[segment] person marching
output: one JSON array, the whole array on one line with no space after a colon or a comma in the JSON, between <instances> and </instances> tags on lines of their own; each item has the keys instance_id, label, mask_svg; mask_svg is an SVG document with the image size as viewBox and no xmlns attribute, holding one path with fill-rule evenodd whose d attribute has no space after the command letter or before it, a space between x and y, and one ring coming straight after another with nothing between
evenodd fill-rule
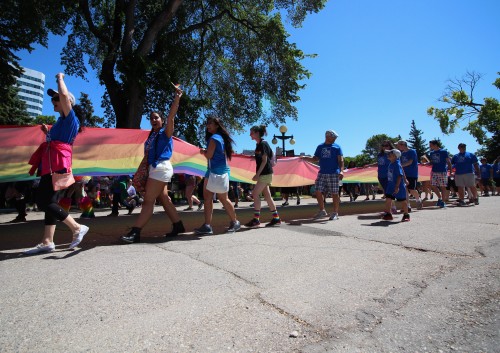
<instances>
[{"instance_id":1,"label":"person marching","mask_svg":"<svg viewBox=\"0 0 500 353\"><path fill-rule=\"evenodd\" d=\"M400 161L402 168L403 166L404 173L408 182L407 189L408 194L413 195L417 204L417 209L421 210L423 206L419 193L417 189L418 175L418 159L417 154L415 150L409 148L406 141L402 140L397 142L397 147L401 152L401 157ZM408 199L408 208L411 213L411 208L409 202L409 196Z\"/></svg>"},{"instance_id":2,"label":"person marching","mask_svg":"<svg viewBox=\"0 0 500 353\"><path fill-rule=\"evenodd\" d=\"M314 217L314 219L319 219L327 217L331 220L339 220L338 215L340 202L339 189L339 183L343 180L344 161L341 147L335 142L339 134L332 130L325 131L325 142L317 146L316 150L312 159L314 161L319 161L319 171L315 183L316 196L318 204L319 211ZM329 216L325 208L325 201L330 193L333 200L333 211Z\"/></svg>"},{"instance_id":3,"label":"person marching","mask_svg":"<svg viewBox=\"0 0 500 353\"><path fill-rule=\"evenodd\" d=\"M168 182L170 182L173 175L173 168L170 161L173 151L173 143L174 121L183 91L181 90L180 85L175 85L175 95L165 124L165 118L161 112L154 111L150 115L150 119L152 126L152 130L145 144L145 153L147 153L147 157L149 172L145 188L146 190L140 214L130 232L120 238L123 242L130 243L135 243L140 242L141 229L145 226L152 216L154 209L155 201L159 199L168 217L171 221L173 225L172 231L164 236L168 237L175 236L186 231L176 209L168 195Z\"/></svg>"},{"instance_id":4,"label":"person marching","mask_svg":"<svg viewBox=\"0 0 500 353\"><path fill-rule=\"evenodd\" d=\"M409 222L410 220L407 198L407 192L404 172L399 159L401 156L401 151L397 149L393 149L385 152L388 156L390 163L388 166L387 177L387 182L384 191L386 197L385 202L385 213L382 219L388 221L393 220L393 216L391 212L392 205L394 200L402 202L403 215L402 222Z\"/></svg>"},{"instance_id":5,"label":"person marching","mask_svg":"<svg viewBox=\"0 0 500 353\"><path fill-rule=\"evenodd\" d=\"M231 220L227 232L237 232L241 227L241 223L237 220L234 206L228 197L230 168L228 163L233 153L233 141L228 132L218 117L208 117L206 123L206 133L207 149L201 149L200 152L208 161L208 168L205 176L203 188L204 208L204 224L200 227L195 229L195 233L201 235L209 235L214 233L211 224L213 212L213 200L215 193Z\"/></svg>"},{"instance_id":6,"label":"person marching","mask_svg":"<svg viewBox=\"0 0 500 353\"><path fill-rule=\"evenodd\" d=\"M260 224L260 220L261 204L260 195L262 192L272 215L272 220L265 227L279 226L281 222L278 212L270 191L270 186L272 182L273 170L271 161L273 157L273 153L271 148L268 143L264 140L264 136L267 135L266 126L262 125L260 126L253 126L250 130L250 137L256 141L255 155L256 167L256 173L253 177L252 180L256 181L252 194L254 201L254 217L245 225L248 227L258 227Z\"/></svg>"},{"instance_id":7,"label":"person marching","mask_svg":"<svg viewBox=\"0 0 500 353\"><path fill-rule=\"evenodd\" d=\"M45 226L42 242L35 247L24 251L25 254L35 254L55 251L54 236L57 220L66 224L71 231L73 238L69 248L72 249L79 245L89 230L87 226L78 223L57 203L59 193L54 190L52 179L52 173L68 173L72 167L72 146L83 124L83 115L75 113L75 96L69 92L64 81L64 73L56 74L57 91L50 88L47 92L50 97L55 112L59 112L60 116L50 130L46 125L42 123L41 130L46 136L46 142L42 143L32 156L29 162L32 166L30 176L38 169L37 175L42 175L36 195L36 202L39 209L45 212L44 222Z\"/></svg>"},{"instance_id":8,"label":"person marching","mask_svg":"<svg viewBox=\"0 0 500 353\"><path fill-rule=\"evenodd\" d=\"M448 180L448 170L451 174L452 170L451 160L447 151L441 148L440 142L437 140L432 140L428 143L431 150L429 154L430 158L430 162L432 165L431 178L431 182L432 188L434 192L438 196L438 200L436 206L441 208L445 208L446 206L445 202L447 198L447 193L446 188Z\"/></svg>"},{"instance_id":9,"label":"person marching","mask_svg":"<svg viewBox=\"0 0 500 353\"><path fill-rule=\"evenodd\" d=\"M469 202L478 204L478 194L476 186L475 175L479 175L479 166L477 157L472 153L466 152L466 144L460 143L458 146L459 153L454 155L451 160L451 164L455 166L455 172L454 176L459 195L458 204L459 207L467 206L464 200L466 187L470 190L469 197Z\"/></svg>"}]
</instances>

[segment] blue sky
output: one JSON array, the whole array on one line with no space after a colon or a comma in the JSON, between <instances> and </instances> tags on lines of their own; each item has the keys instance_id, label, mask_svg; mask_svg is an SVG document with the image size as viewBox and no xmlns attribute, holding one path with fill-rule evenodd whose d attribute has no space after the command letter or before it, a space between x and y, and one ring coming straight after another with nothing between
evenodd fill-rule
<instances>
[{"instance_id":1,"label":"blue sky","mask_svg":"<svg viewBox=\"0 0 500 353\"><path fill-rule=\"evenodd\" d=\"M293 134L296 142L293 148L296 153L313 153L317 145L324 141L324 130L333 129L340 135L336 142L341 145L345 157L360 154L370 136L381 133L408 138L411 120L415 120L417 128L423 131L426 141L439 137L451 152L455 152L459 142L466 142L469 151L475 151L479 146L469 134L460 130L449 136L442 134L436 121L425 113L429 106L439 106L437 100L443 92L447 79L460 77L468 71L475 71L485 76L476 89L475 97L479 100L490 96L499 97L499 92L492 84L500 70L500 48L497 43L500 36L500 1L494 0L428 0L412 1L386 0L373 1L367 0L330 0L323 11L308 17L301 28L295 30L289 26L290 40L307 54L317 54L317 58L304 60L303 64L313 75L305 82L306 88L299 93L301 99L296 105L299 112L299 121L287 120L288 134ZM62 38L51 36L48 49L38 46L32 53L20 52L22 66L46 73L46 88L52 87L57 72L64 71L59 59L64 43ZM104 89L98 85L95 73L90 73L88 82L68 76L66 81L71 91L78 97L80 92L88 93L94 104L97 115L101 115L100 100ZM254 148L254 143L246 133L234 136L237 151ZM44 102L44 115L54 115L50 101L47 96ZM269 125L269 142L274 134L279 134L278 128ZM149 124L145 120L142 126L147 129ZM286 149L292 149L287 140Z\"/></svg>"}]
</instances>

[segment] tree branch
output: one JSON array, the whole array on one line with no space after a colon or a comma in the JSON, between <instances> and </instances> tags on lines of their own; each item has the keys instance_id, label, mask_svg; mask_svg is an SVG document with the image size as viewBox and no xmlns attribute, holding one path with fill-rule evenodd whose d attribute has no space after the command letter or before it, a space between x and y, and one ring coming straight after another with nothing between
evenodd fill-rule
<instances>
[{"instance_id":1,"label":"tree branch","mask_svg":"<svg viewBox=\"0 0 500 353\"><path fill-rule=\"evenodd\" d=\"M98 29L93 22L93 21L88 4L89 3L85 0L79 0L79 6L81 10L83 16L92 34L101 41L109 45L110 46L112 45L110 37L106 35L105 36L105 32Z\"/></svg>"},{"instance_id":2,"label":"tree branch","mask_svg":"<svg viewBox=\"0 0 500 353\"><path fill-rule=\"evenodd\" d=\"M145 33L143 39L139 45L137 49L137 55L145 57L152 47L154 41L160 31L170 22L180 6L184 0L169 0L166 7L158 14L149 27Z\"/></svg>"},{"instance_id":3,"label":"tree branch","mask_svg":"<svg viewBox=\"0 0 500 353\"><path fill-rule=\"evenodd\" d=\"M124 31L123 40L121 48L124 55L129 55L132 51L132 40L134 33L134 24L135 20L134 11L137 4L137 0L130 0L126 6L125 11L125 24Z\"/></svg>"}]
</instances>

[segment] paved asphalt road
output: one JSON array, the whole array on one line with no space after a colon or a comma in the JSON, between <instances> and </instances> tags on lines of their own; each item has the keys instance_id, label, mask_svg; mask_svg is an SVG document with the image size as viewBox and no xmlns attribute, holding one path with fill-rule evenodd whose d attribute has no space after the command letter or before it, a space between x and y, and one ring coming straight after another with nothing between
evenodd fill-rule
<instances>
[{"instance_id":1,"label":"paved asphalt road","mask_svg":"<svg viewBox=\"0 0 500 353\"><path fill-rule=\"evenodd\" d=\"M304 200L302 205L279 208L286 223L278 228L243 229L234 235L223 233L228 220L223 210L216 210L214 220L216 235L200 237L189 233L165 242L161 235L171 227L162 213L155 214L145 230L142 244L123 245L117 240L133 223L135 216L101 217L81 221L91 229L78 250L67 251L70 235L64 225L59 225L56 234L57 249L54 253L24 257L20 251L37 243L44 226L39 213L29 213L29 222L20 224L0 224L0 352L405 352L500 352L500 197L488 197L475 207L438 209L427 204L424 210L412 212L410 223L399 223L400 215L392 222L380 221L378 212L382 207L381 201L342 203L339 221L314 221L309 218L316 212L314 200ZM202 223L202 212L182 212L182 217L189 231ZM239 218L245 222L251 217L251 208L238 209ZM0 215L0 223L14 218L10 215ZM270 218L264 209L262 218Z\"/></svg>"}]
</instances>

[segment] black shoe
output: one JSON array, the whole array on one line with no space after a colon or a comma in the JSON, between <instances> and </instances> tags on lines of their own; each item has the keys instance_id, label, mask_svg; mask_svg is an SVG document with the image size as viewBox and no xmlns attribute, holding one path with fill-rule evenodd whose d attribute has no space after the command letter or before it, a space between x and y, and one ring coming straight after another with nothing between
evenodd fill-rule
<instances>
[{"instance_id":1,"label":"black shoe","mask_svg":"<svg viewBox=\"0 0 500 353\"><path fill-rule=\"evenodd\" d=\"M289 205L288 201L286 201L281 205L284 206L288 206Z\"/></svg>"},{"instance_id":2,"label":"black shoe","mask_svg":"<svg viewBox=\"0 0 500 353\"><path fill-rule=\"evenodd\" d=\"M165 233L165 237L173 237L185 232L185 228L182 221L177 221L179 222L173 223L173 227L171 232L166 234Z\"/></svg>"},{"instance_id":3,"label":"black shoe","mask_svg":"<svg viewBox=\"0 0 500 353\"><path fill-rule=\"evenodd\" d=\"M300 199L297 200L297 205L300 205L301 201L300 203Z\"/></svg>"},{"instance_id":4,"label":"black shoe","mask_svg":"<svg viewBox=\"0 0 500 353\"><path fill-rule=\"evenodd\" d=\"M118 212L112 212L112 213L107 215L107 217L117 217L119 215Z\"/></svg>"},{"instance_id":5,"label":"black shoe","mask_svg":"<svg viewBox=\"0 0 500 353\"><path fill-rule=\"evenodd\" d=\"M9 223L17 223L26 222L26 218L24 217L18 217L20 216L17 217L14 219L8 222Z\"/></svg>"},{"instance_id":6,"label":"black shoe","mask_svg":"<svg viewBox=\"0 0 500 353\"><path fill-rule=\"evenodd\" d=\"M120 238L123 242L130 243L139 243L140 241L140 228L133 227L131 231L126 235L125 235Z\"/></svg>"},{"instance_id":7,"label":"black shoe","mask_svg":"<svg viewBox=\"0 0 500 353\"><path fill-rule=\"evenodd\" d=\"M281 220L278 218L279 219L273 218L269 223L264 226L267 227L272 227L281 225Z\"/></svg>"}]
</instances>

